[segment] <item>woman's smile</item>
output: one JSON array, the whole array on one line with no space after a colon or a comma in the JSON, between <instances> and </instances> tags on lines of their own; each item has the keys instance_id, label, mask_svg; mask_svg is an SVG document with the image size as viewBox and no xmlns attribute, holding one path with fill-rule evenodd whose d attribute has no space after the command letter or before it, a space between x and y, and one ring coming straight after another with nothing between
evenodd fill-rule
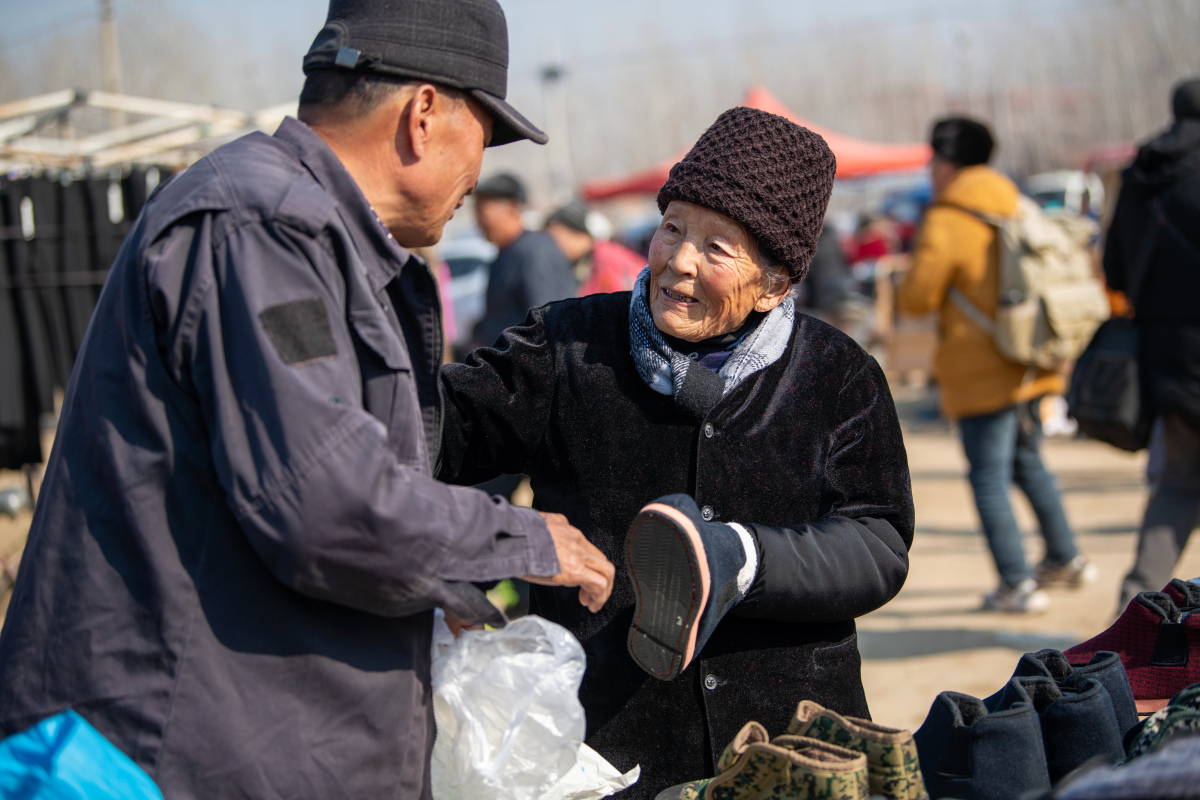
<instances>
[{"instance_id":1,"label":"woman's smile","mask_svg":"<svg viewBox=\"0 0 1200 800\"><path fill-rule=\"evenodd\" d=\"M694 304L698 302L696 298L677 292L673 291L669 289L663 288L662 293L665 297L672 301L685 304Z\"/></svg>"}]
</instances>

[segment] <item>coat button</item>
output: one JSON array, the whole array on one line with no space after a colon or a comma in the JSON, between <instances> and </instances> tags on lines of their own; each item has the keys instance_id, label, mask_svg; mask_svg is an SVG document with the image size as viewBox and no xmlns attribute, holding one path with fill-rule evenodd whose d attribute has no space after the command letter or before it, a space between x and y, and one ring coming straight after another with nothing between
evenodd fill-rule
<instances>
[{"instance_id":1,"label":"coat button","mask_svg":"<svg viewBox=\"0 0 1200 800\"><path fill-rule=\"evenodd\" d=\"M706 423L704 427L704 434L706 438L712 438L714 434L714 426L710 423Z\"/></svg>"},{"instance_id":2,"label":"coat button","mask_svg":"<svg viewBox=\"0 0 1200 800\"><path fill-rule=\"evenodd\" d=\"M702 518L706 521L711 521L714 516L714 512L711 506L705 505L701 510Z\"/></svg>"},{"instance_id":3,"label":"coat button","mask_svg":"<svg viewBox=\"0 0 1200 800\"><path fill-rule=\"evenodd\" d=\"M705 677L704 682L705 688L711 691L717 689L717 679L714 675L710 674Z\"/></svg>"}]
</instances>

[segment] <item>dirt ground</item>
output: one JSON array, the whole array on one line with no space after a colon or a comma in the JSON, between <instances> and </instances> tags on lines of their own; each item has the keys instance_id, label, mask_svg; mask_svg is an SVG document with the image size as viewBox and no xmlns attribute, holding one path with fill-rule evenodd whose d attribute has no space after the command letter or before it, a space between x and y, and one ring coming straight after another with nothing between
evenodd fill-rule
<instances>
[{"instance_id":1,"label":"dirt ground","mask_svg":"<svg viewBox=\"0 0 1200 800\"><path fill-rule=\"evenodd\" d=\"M984 698L1004 685L1021 653L1046 647L1063 648L1087 639L1108 627L1115 617L1119 583L1132 562L1137 530L1146 501L1145 454L1129 454L1096 442L1054 437L1045 442L1044 457L1063 489L1068 516L1076 530L1080 547L1101 569L1098 583L1076 591L1052 590L1050 611L1038 616L1008 615L978 611L983 593L993 589L998 579L981 531L965 475L966 463L955 435L946 422L929 420L933 399L926 391L900 388L894 391L904 426L916 509L916 532L907 584L895 600L859 621L864 683L873 717L883 724L916 729L939 691L956 690ZM1022 494L1014 490L1014 506L1025 534L1027 556L1032 561L1041 558L1042 545L1032 513ZM1189 579L1200 575L1200 548L1193 538L1174 574Z\"/></svg>"},{"instance_id":2,"label":"dirt ground","mask_svg":"<svg viewBox=\"0 0 1200 800\"><path fill-rule=\"evenodd\" d=\"M934 418L935 397L926 389L897 386L894 391L905 432L917 515L917 526L908 581L896 600L859 621L864 681L873 716L880 723L916 729L939 691L956 690L983 697L1004 685L1021 653L1046 647L1065 648L1105 629L1115 616L1119 582L1131 563L1136 533L1146 499L1144 474L1145 454L1130 455L1096 442L1057 438L1046 440L1045 457L1063 489L1069 517L1077 531L1081 548L1101 569L1100 581L1079 591L1052 590L1050 611L1040 616L1015 616L977 611L982 595L994 587L997 577L977 522L959 442L947 422ZM0 558L12 563L19 557L31 516L27 511L14 519L0 515ZM1027 552L1031 561L1041 557L1041 542L1025 499L1015 492L1015 507L1026 534ZM1175 574L1186 579L1200 575L1200 546L1192 541ZM21 473L0 472L0 488L24 483ZM0 592L0 614L7 605L9 591Z\"/></svg>"}]
</instances>

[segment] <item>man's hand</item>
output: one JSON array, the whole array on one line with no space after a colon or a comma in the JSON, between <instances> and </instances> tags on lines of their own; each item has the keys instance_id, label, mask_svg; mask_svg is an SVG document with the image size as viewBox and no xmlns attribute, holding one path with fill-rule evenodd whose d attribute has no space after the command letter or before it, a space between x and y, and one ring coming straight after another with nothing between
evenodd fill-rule
<instances>
[{"instance_id":1,"label":"man's hand","mask_svg":"<svg viewBox=\"0 0 1200 800\"><path fill-rule=\"evenodd\" d=\"M554 542L561 572L553 576L522 576L524 580L537 584L552 586L578 586L580 603L594 613L602 608L611 594L615 572L614 567L601 551L588 541L580 531L569 523L564 515L554 513L542 513Z\"/></svg>"}]
</instances>

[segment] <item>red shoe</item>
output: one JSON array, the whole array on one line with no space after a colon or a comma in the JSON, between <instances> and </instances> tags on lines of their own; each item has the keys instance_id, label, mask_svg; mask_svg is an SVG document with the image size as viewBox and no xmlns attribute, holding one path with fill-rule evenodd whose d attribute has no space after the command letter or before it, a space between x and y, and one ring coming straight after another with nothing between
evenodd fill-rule
<instances>
[{"instance_id":1,"label":"red shoe","mask_svg":"<svg viewBox=\"0 0 1200 800\"><path fill-rule=\"evenodd\" d=\"M1189 602L1194 599L1188 586L1178 586L1174 580L1163 592L1144 592L1136 596L1115 623L1108 629L1090 640L1063 652L1072 665L1085 665L1097 651L1117 652L1126 670L1139 713L1146 714L1165 706L1168 699L1182 689L1200 681L1200 614L1192 614L1190 605L1181 609L1175 600Z\"/></svg>"}]
</instances>

